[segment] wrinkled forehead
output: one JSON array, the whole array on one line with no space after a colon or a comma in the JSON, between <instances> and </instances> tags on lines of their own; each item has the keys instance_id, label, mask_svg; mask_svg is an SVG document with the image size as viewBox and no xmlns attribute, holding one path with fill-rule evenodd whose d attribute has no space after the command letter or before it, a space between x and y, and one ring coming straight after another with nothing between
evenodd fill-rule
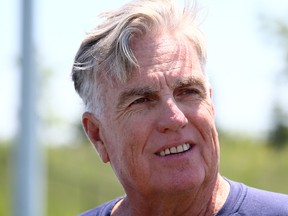
<instances>
[{"instance_id":1,"label":"wrinkled forehead","mask_svg":"<svg viewBox=\"0 0 288 216\"><path fill-rule=\"evenodd\" d=\"M131 44L132 51L137 60L139 67L134 69L131 75L125 83L115 82L112 89L107 84L104 88L105 97L112 103L116 103L123 92L133 92L137 89L153 91L159 91L164 88L168 87L172 89L178 86L189 85L207 86L207 81L202 69L197 52L192 43L185 39L181 39L166 35L150 36L148 35L141 38L135 38Z\"/></svg>"},{"instance_id":2,"label":"wrinkled forehead","mask_svg":"<svg viewBox=\"0 0 288 216\"><path fill-rule=\"evenodd\" d=\"M118 90L141 85L159 87L159 73L163 74L165 81L168 86L172 86L176 83L191 79L191 78L207 82L198 56L197 51L192 42L183 37L177 37L166 34L164 35L148 35L133 38L131 45L132 52L137 60L138 66L134 68L131 75L125 83L113 82L113 88ZM104 91L107 93L107 85ZM102 83L106 83L104 79ZM113 90L110 87L109 90Z\"/></svg>"},{"instance_id":3,"label":"wrinkled forehead","mask_svg":"<svg viewBox=\"0 0 288 216\"><path fill-rule=\"evenodd\" d=\"M161 89L167 88L174 89L178 86L191 85L195 85L207 87L206 77L202 71L202 68L196 50L188 41L176 39L165 36L152 37L148 36L134 41L132 45L132 50L138 62L139 67L134 69L131 75L125 83L115 82L113 88L105 87L105 95L110 98L113 98L111 101L115 101L115 103L123 92L133 92L137 89L149 89L149 91L156 91L160 92Z\"/></svg>"},{"instance_id":4,"label":"wrinkled forehead","mask_svg":"<svg viewBox=\"0 0 288 216\"><path fill-rule=\"evenodd\" d=\"M195 48L192 43L183 37L175 38L177 37L169 35L146 35L139 38L134 39L131 46L133 54L134 54L137 60L139 67L135 70L141 73L166 72L164 71L171 72L179 70L201 70L201 66L197 52Z\"/></svg>"}]
</instances>

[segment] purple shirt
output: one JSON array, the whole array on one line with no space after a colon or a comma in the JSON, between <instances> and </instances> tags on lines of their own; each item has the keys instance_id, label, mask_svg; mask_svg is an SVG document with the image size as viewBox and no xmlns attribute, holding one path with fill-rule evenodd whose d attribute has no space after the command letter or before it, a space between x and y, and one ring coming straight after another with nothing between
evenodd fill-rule
<instances>
[{"instance_id":1,"label":"purple shirt","mask_svg":"<svg viewBox=\"0 0 288 216\"><path fill-rule=\"evenodd\" d=\"M217 216L238 216L242 215L253 216L288 216L288 195L261 190L247 186L241 183L236 182L226 179L229 183L231 187L230 186L230 191L227 200L223 206L217 214Z\"/></svg>"},{"instance_id":2,"label":"purple shirt","mask_svg":"<svg viewBox=\"0 0 288 216\"><path fill-rule=\"evenodd\" d=\"M230 191L227 199L225 203L216 216L279 216L288 216L288 195L261 190L247 186L241 183L236 182L226 179L230 185ZM124 198L120 197L112 200L84 213L83 213L78 216L110 216L113 208L117 202Z\"/></svg>"}]
</instances>

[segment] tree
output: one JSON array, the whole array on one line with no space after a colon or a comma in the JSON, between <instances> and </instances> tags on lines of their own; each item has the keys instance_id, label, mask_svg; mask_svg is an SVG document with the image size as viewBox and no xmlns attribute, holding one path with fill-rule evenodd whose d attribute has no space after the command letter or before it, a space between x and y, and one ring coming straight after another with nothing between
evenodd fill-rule
<instances>
[{"instance_id":1,"label":"tree","mask_svg":"<svg viewBox=\"0 0 288 216\"><path fill-rule=\"evenodd\" d=\"M282 108L276 105L275 106L273 112L273 126L269 134L269 143L273 148L277 149L281 149L287 145L288 143L288 120L287 115L283 110Z\"/></svg>"},{"instance_id":2,"label":"tree","mask_svg":"<svg viewBox=\"0 0 288 216\"><path fill-rule=\"evenodd\" d=\"M274 103L274 107L272 111L272 126L268 137L269 141L269 144L273 147L277 149L281 149L288 144L288 118L287 99L288 99L287 94L284 98L282 97L277 97L279 93L277 92L284 92L282 91L288 92L287 86L288 76L288 21L286 22L282 20L275 20L268 22L269 27L272 31L274 36L276 36L276 41L282 52L284 57L284 65L283 69L279 74L276 80L275 87L276 91L276 102Z\"/></svg>"}]
</instances>

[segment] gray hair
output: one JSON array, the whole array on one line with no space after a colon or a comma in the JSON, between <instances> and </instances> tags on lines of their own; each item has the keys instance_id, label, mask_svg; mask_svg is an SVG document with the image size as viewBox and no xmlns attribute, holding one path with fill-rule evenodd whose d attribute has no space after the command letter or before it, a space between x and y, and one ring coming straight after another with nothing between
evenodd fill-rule
<instances>
[{"instance_id":1,"label":"gray hair","mask_svg":"<svg viewBox=\"0 0 288 216\"><path fill-rule=\"evenodd\" d=\"M82 99L87 110L99 116L102 112L103 106L103 97L101 93L103 78L113 82L125 83L131 75L133 69L138 67L137 61L130 47L132 38L136 36L141 36L153 32L155 33L160 30L173 34L174 33L184 35L195 47L202 66L204 66L206 61L206 55L204 38L196 22L196 9L195 4L190 4L186 3L182 10L176 7L175 1L171 0L135 0L125 5L118 10L107 12L100 15L104 20L93 30L85 37L76 55L72 71L72 78L74 82L74 87Z\"/></svg>"}]
</instances>

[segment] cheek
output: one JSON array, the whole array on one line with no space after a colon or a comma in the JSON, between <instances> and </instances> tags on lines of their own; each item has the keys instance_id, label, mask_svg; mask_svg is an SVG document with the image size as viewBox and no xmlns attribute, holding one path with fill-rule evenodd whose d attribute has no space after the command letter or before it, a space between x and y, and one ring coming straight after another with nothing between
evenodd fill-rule
<instances>
[{"instance_id":1,"label":"cheek","mask_svg":"<svg viewBox=\"0 0 288 216\"><path fill-rule=\"evenodd\" d=\"M113 140L110 140L110 147L109 151L113 151L113 155L111 155L111 164L117 169L118 177L127 179L127 175L134 179L140 176L142 179L144 174L148 175L149 165L149 161L147 159L149 152L149 148L148 143L153 131L153 123L149 116L141 116L141 118L139 117L130 118L129 120L121 121L121 125L114 124L117 131L113 136Z\"/></svg>"},{"instance_id":2,"label":"cheek","mask_svg":"<svg viewBox=\"0 0 288 216\"><path fill-rule=\"evenodd\" d=\"M203 135L212 131L210 130L215 130L214 113L213 105L206 101L202 101L202 102L195 104L191 106L190 107L188 111L188 117L191 123L195 126L196 126L199 131L202 135L202 136L206 137Z\"/></svg>"},{"instance_id":3,"label":"cheek","mask_svg":"<svg viewBox=\"0 0 288 216\"><path fill-rule=\"evenodd\" d=\"M126 138L122 138L121 142L118 142L113 151L110 158L110 162L113 169L119 180L124 187L125 188L141 188L149 182L148 177L150 176L149 167L149 163L143 152L143 146L145 146L138 138L136 133L131 132L121 136Z\"/></svg>"},{"instance_id":4,"label":"cheek","mask_svg":"<svg viewBox=\"0 0 288 216\"><path fill-rule=\"evenodd\" d=\"M106 135L107 139L106 140L107 149L112 165L116 167L126 167L126 168L132 164L137 164L137 160L141 154L145 145L145 139L143 131L143 127L132 124L126 123L128 124L122 124L120 125L114 124L114 127L110 128L109 131Z\"/></svg>"},{"instance_id":5,"label":"cheek","mask_svg":"<svg viewBox=\"0 0 288 216\"><path fill-rule=\"evenodd\" d=\"M205 142L207 147L212 148L216 148L218 144L218 134L216 128L214 118L212 106L204 105L202 109L201 108L198 114L199 130Z\"/></svg>"},{"instance_id":6,"label":"cheek","mask_svg":"<svg viewBox=\"0 0 288 216\"><path fill-rule=\"evenodd\" d=\"M206 103L202 103L197 111L197 112L192 119L193 123L197 128L202 138L203 142L201 146L201 153L206 165L209 167L213 166L218 164L219 156L219 149L218 134L216 128L214 119L213 108L211 104Z\"/></svg>"}]
</instances>

